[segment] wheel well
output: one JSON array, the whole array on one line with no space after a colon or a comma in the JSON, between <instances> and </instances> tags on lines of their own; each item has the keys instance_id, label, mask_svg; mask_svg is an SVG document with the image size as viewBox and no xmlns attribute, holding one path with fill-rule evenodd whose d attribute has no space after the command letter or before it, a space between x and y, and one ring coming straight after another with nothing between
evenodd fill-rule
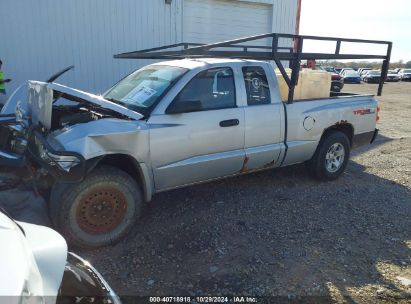
<instances>
[{"instance_id":1,"label":"wheel well","mask_svg":"<svg viewBox=\"0 0 411 304\"><path fill-rule=\"evenodd\" d=\"M139 186L143 194L145 201L147 201L147 192L146 183L144 178L143 173L137 161L133 158L127 155L121 154L114 154L110 155L105 155L97 164L101 164L113 166L118 168L122 170L131 176L136 182Z\"/></svg>"},{"instance_id":2,"label":"wheel well","mask_svg":"<svg viewBox=\"0 0 411 304\"><path fill-rule=\"evenodd\" d=\"M338 123L324 130L321 140L323 140L329 134L334 131L339 131L345 134L349 140L350 144L350 146L352 146L354 131L354 129L352 125L348 123Z\"/></svg>"}]
</instances>

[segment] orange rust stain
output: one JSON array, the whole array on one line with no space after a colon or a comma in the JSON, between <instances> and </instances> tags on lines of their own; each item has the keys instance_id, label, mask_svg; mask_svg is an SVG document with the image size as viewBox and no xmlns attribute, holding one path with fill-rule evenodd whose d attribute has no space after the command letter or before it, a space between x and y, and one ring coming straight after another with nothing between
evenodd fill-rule
<instances>
[{"instance_id":1,"label":"orange rust stain","mask_svg":"<svg viewBox=\"0 0 411 304\"><path fill-rule=\"evenodd\" d=\"M264 168L267 168L273 166L275 164L275 160L272 160L272 161L264 165Z\"/></svg>"},{"instance_id":2,"label":"orange rust stain","mask_svg":"<svg viewBox=\"0 0 411 304\"><path fill-rule=\"evenodd\" d=\"M244 160L242 168L240 169L240 173L244 173L248 171L247 166L248 160L249 162L249 157L246 156Z\"/></svg>"}]
</instances>

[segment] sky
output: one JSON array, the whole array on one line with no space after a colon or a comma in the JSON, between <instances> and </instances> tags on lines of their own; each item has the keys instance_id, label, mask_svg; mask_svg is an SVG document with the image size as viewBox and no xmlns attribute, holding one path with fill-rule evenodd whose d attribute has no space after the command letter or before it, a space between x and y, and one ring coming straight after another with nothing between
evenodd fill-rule
<instances>
[{"instance_id":1,"label":"sky","mask_svg":"<svg viewBox=\"0 0 411 304\"><path fill-rule=\"evenodd\" d=\"M300 27L300 34L305 35L325 36L392 41L393 47L391 61L405 60L404 62L411 61L411 0L343 0L339 1L333 0L302 0L302 5ZM383 48L379 47L371 49L369 46L365 45L356 46L347 44L343 44L341 48L342 53L358 52L362 54L369 53L382 54L385 52ZM303 51L318 51L327 52L334 48L335 43L331 45L326 43L320 44L311 42L307 44Z\"/></svg>"}]
</instances>

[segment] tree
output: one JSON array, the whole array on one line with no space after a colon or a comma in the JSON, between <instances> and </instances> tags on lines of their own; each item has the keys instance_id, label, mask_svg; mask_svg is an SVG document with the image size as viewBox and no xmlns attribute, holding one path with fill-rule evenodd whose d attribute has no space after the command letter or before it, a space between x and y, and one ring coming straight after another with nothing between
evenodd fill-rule
<instances>
[{"instance_id":1,"label":"tree","mask_svg":"<svg viewBox=\"0 0 411 304\"><path fill-rule=\"evenodd\" d=\"M407 68L411 68L411 61L407 61L409 62L406 62L405 67Z\"/></svg>"}]
</instances>

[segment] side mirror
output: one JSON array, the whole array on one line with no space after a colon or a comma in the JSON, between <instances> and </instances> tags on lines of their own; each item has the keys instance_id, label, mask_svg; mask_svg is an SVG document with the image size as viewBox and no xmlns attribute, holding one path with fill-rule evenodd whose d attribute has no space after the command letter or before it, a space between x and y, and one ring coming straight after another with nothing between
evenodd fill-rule
<instances>
[{"instance_id":1,"label":"side mirror","mask_svg":"<svg viewBox=\"0 0 411 304\"><path fill-rule=\"evenodd\" d=\"M174 114L185 113L194 112L202 110L202 104L200 100L174 100L165 111L166 114Z\"/></svg>"}]
</instances>

